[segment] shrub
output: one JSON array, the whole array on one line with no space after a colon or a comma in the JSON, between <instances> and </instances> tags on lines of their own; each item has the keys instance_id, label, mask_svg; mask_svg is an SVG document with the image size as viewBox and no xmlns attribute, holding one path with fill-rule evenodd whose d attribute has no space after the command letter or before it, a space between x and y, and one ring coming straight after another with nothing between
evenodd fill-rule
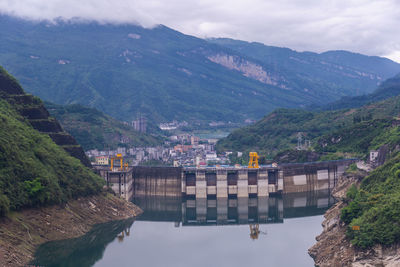
<instances>
[{"instance_id":1,"label":"shrub","mask_svg":"<svg viewBox=\"0 0 400 267\"><path fill-rule=\"evenodd\" d=\"M399 175L400 163L400 153L388 162L374 171L367 177L363 180L359 190L354 185L347 191L347 197L350 201L348 205L341 210L341 220L349 225L346 234L350 238L353 245L363 249L371 247L376 244L390 245L400 241L400 180ZM353 230L351 226L359 226L361 230Z\"/></svg>"}]
</instances>

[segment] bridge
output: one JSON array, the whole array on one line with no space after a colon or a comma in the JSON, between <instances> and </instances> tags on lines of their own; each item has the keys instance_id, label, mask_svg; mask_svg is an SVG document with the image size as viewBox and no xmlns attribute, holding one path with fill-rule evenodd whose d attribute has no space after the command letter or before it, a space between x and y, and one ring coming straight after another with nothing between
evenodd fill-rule
<instances>
[{"instance_id":1,"label":"bridge","mask_svg":"<svg viewBox=\"0 0 400 267\"><path fill-rule=\"evenodd\" d=\"M95 170L104 178L108 186L112 188L116 194L128 200L135 196L160 196L179 197L183 196L196 199L219 198L266 197L272 194L282 194L313 191L330 190L335 186L339 177L350 164L354 163L356 159L316 162L296 164L284 164L276 167L268 166L262 166L258 168L236 167L208 167L204 168L184 167L152 167L138 166L130 167L125 170L118 168L111 169L106 166L94 166Z\"/></svg>"}]
</instances>

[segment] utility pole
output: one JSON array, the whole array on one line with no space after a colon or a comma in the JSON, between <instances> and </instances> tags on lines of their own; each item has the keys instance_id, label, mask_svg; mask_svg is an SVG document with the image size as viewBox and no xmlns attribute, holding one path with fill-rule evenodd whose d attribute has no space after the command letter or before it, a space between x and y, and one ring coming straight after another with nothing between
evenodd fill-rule
<instances>
[{"instance_id":1,"label":"utility pole","mask_svg":"<svg viewBox=\"0 0 400 267\"><path fill-rule=\"evenodd\" d=\"M302 150L302 141L303 137L302 136L302 132L298 132L297 135L298 142L297 143L297 150Z\"/></svg>"}]
</instances>

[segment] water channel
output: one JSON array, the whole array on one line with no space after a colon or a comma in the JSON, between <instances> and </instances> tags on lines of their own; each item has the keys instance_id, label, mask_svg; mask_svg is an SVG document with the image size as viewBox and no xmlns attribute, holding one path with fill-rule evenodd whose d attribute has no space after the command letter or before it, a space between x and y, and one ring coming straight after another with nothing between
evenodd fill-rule
<instances>
[{"instance_id":1,"label":"water channel","mask_svg":"<svg viewBox=\"0 0 400 267\"><path fill-rule=\"evenodd\" d=\"M265 198L202 199L202 200L165 197L143 197L131 200L145 211L135 220L112 222L95 226L91 232L80 238L46 243L37 250L32 264L43 266L192 266L306 266L314 266L312 258L306 252L315 242L315 238L322 230L321 223L323 219L323 214L334 202L327 191L278 195Z\"/></svg>"}]
</instances>

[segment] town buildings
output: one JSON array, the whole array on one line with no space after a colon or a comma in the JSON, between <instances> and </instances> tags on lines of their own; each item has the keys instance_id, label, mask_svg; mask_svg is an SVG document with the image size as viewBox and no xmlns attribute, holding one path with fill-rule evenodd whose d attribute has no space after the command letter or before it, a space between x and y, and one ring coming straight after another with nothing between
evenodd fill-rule
<instances>
[{"instance_id":1,"label":"town buildings","mask_svg":"<svg viewBox=\"0 0 400 267\"><path fill-rule=\"evenodd\" d=\"M217 155L215 148L215 140L202 140L195 136L187 134L183 134L174 136L162 146L150 147L119 147L115 150L108 150L106 151L92 150L85 152L90 158L95 159L95 164L104 165L108 164L108 158L117 154L122 154L125 161L129 162L129 166L141 165L145 164L169 166L203 166L219 164L228 164L229 160L228 157L229 153L225 153L221 155Z\"/></svg>"}]
</instances>

